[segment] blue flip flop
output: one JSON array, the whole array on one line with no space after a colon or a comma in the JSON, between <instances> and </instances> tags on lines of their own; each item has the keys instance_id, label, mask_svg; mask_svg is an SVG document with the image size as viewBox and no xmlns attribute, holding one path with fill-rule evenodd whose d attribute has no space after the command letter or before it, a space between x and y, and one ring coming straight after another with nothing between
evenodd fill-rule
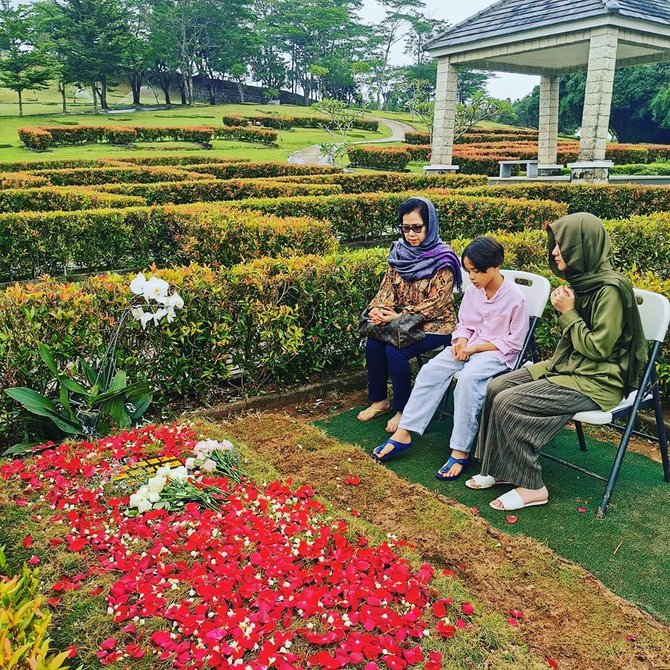
<instances>
[{"instance_id":1,"label":"blue flip flop","mask_svg":"<svg viewBox=\"0 0 670 670\"><path fill-rule=\"evenodd\" d=\"M464 472L471 459L470 456L461 459L450 456L447 462L439 469L435 475L436 478L443 481L453 481L459 478ZM452 476L447 476L446 474L455 463L463 466L459 474Z\"/></svg>"},{"instance_id":2,"label":"blue flip flop","mask_svg":"<svg viewBox=\"0 0 670 670\"><path fill-rule=\"evenodd\" d=\"M380 462L384 462L389 460L398 454L413 447L413 443L401 443L389 438L375 448L371 454L373 458ZM393 446L393 450L382 457L377 455L389 444Z\"/></svg>"}]
</instances>

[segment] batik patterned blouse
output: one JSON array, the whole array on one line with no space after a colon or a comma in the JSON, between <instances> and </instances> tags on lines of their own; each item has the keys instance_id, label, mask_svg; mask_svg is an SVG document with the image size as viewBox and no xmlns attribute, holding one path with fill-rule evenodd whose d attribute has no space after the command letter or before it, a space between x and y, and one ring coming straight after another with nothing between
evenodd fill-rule
<instances>
[{"instance_id":1,"label":"batik patterned blouse","mask_svg":"<svg viewBox=\"0 0 670 670\"><path fill-rule=\"evenodd\" d=\"M456 328L456 313L453 295L453 289L454 279L452 271L448 268L443 268L430 278L413 281L405 281L396 270L389 266L384 277L378 293L370 303L369 307L379 307L396 308L403 305L405 311L411 313L419 313L425 317L424 332L434 334L450 334Z\"/></svg>"}]
</instances>

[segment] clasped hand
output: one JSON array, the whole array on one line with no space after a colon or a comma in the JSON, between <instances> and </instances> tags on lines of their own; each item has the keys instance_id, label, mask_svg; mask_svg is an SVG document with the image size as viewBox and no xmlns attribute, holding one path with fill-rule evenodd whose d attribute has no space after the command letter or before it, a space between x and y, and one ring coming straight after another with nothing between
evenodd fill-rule
<instances>
[{"instance_id":1,"label":"clasped hand","mask_svg":"<svg viewBox=\"0 0 670 670\"><path fill-rule=\"evenodd\" d=\"M375 325L379 326L388 324L395 319L398 315L394 310L384 307L374 307L368 314L368 320Z\"/></svg>"},{"instance_id":2,"label":"clasped hand","mask_svg":"<svg viewBox=\"0 0 670 670\"><path fill-rule=\"evenodd\" d=\"M452 344L452 354L455 359L459 361L468 361L471 355L476 352L472 349L468 347L468 338L457 338Z\"/></svg>"},{"instance_id":3,"label":"clasped hand","mask_svg":"<svg viewBox=\"0 0 670 670\"><path fill-rule=\"evenodd\" d=\"M575 308L575 295L572 289L564 286L560 286L551 292L551 302L554 308L562 314Z\"/></svg>"}]
</instances>

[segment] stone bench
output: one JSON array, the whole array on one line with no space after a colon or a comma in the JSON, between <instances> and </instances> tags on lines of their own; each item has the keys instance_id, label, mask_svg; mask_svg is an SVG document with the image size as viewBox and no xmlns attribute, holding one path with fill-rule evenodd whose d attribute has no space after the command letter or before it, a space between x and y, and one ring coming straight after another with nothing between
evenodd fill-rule
<instances>
[{"instance_id":1,"label":"stone bench","mask_svg":"<svg viewBox=\"0 0 670 670\"><path fill-rule=\"evenodd\" d=\"M499 162L500 169L499 176L501 178L512 178L512 169L514 165L522 165L526 166L526 173L528 178L534 178L538 176L538 172L539 160L504 160Z\"/></svg>"},{"instance_id":2,"label":"stone bench","mask_svg":"<svg viewBox=\"0 0 670 670\"><path fill-rule=\"evenodd\" d=\"M432 173L437 174L447 173L451 174L455 174L459 169L459 165L427 165L423 168L425 173L430 174Z\"/></svg>"},{"instance_id":3,"label":"stone bench","mask_svg":"<svg viewBox=\"0 0 670 670\"><path fill-rule=\"evenodd\" d=\"M538 167L538 176L544 176L549 175L553 173L559 173L564 168L564 164L539 164Z\"/></svg>"}]
</instances>

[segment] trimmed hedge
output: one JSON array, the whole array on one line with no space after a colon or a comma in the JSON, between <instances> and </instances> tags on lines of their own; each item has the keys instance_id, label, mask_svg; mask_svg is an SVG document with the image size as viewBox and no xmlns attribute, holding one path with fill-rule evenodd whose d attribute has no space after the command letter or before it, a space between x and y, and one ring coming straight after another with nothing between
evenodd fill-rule
<instances>
[{"instance_id":1,"label":"trimmed hedge","mask_svg":"<svg viewBox=\"0 0 670 670\"><path fill-rule=\"evenodd\" d=\"M296 128L321 128L329 123L329 119L324 116L299 116L265 115L248 116L236 115L224 115L222 119L224 126L252 126L259 125L266 128L270 128L281 130ZM379 127L379 121L360 118L353 122L352 127L358 129L377 132Z\"/></svg>"},{"instance_id":2,"label":"trimmed hedge","mask_svg":"<svg viewBox=\"0 0 670 670\"><path fill-rule=\"evenodd\" d=\"M407 132L405 135L405 143L413 145L430 145L430 133L418 132Z\"/></svg>"},{"instance_id":3,"label":"trimmed hedge","mask_svg":"<svg viewBox=\"0 0 670 670\"><path fill-rule=\"evenodd\" d=\"M396 207L411 196L424 195L432 200L440 216L442 238L447 239L461 235L477 235L503 227L509 230L538 229L567 213L566 205L553 202L472 197L463 196L461 191L455 194L442 190L427 190L396 193L349 195L322 197L300 197L253 199L238 201L230 205L239 208L260 210L282 216L299 215L328 220L340 242L352 242L381 239L391 236L397 237Z\"/></svg>"},{"instance_id":4,"label":"trimmed hedge","mask_svg":"<svg viewBox=\"0 0 670 670\"><path fill-rule=\"evenodd\" d=\"M92 210L80 212L23 213L0 215L0 281L12 281L36 277L43 274L62 275L70 271L85 272L144 266L154 263L160 266L187 264L191 262L228 266L253 258L264 256L329 253L335 250L337 243L328 223L305 217L280 218L259 212L246 212L208 205L177 206Z\"/></svg>"},{"instance_id":5,"label":"trimmed hedge","mask_svg":"<svg viewBox=\"0 0 670 670\"><path fill-rule=\"evenodd\" d=\"M19 128L18 131L19 138L25 146L36 151L47 151L53 143L53 136L47 130L39 128Z\"/></svg>"},{"instance_id":6,"label":"trimmed hedge","mask_svg":"<svg viewBox=\"0 0 670 670\"><path fill-rule=\"evenodd\" d=\"M412 155L406 147L388 146L377 146L353 145L348 148L348 154L351 165L398 171L402 171L412 159Z\"/></svg>"},{"instance_id":7,"label":"trimmed hedge","mask_svg":"<svg viewBox=\"0 0 670 670\"><path fill-rule=\"evenodd\" d=\"M31 188L46 186L50 185L50 182L47 178L33 174L18 172L4 174L0 173L0 189Z\"/></svg>"},{"instance_id":8,"label":"trimmed hedge","mask_svg":"<svg viewBox=\"0 0 670 670\"><path fill-rule=\"evenodd\" d=\"M342 192L341 188L334 184L302 184L249 179L230 179L226 180L210 179L202 179L195 181L161 182L146 184L112 184L99 187L101 191L114 194L141 197L148 205L167 204L180 204L234 200L259 197L281 197L304 194L325 195L338 194Z\"/></svg>"},{"instance_id":9,"label":"trimmed hedge","mask_svg":"<svg viewBox=\"0 0 670 670\"><path fill-rule=\"evenodd\" d=\"M611 168L610 173L613 175L631 175L654 176L666 176L670 175L670 163L666 162L661 163L639 164L616 165Z\"/></svg>"},{"instance_id":10,"label":"trimmed hedge","mask_svg":"<svg viewBox=\"0 0 670 670\"><path fill-rule=\"evenodd\" d=\"M472 187L476 185L487 185L487 177L471 175L466 175L390 173L385 173L312 175L296 177L277 177L276 181L288 181L296 183L330 183L337 184L342 188L343 192L349 194L362 193L407 191L412 188L418 189L441 188L457 189Z\"/></svg>"},{"instance_id":11,"label":"trimmed hedge","mask_svg":"<svg viewBox=\"0 0 670 670\"><path fill-rule=\"evenodd\" d=\"M81 188L41 187L43 188L13 189L0 190L0 213L32 211L64 211L81 210L104 207L119 208L147 204L143 198L130 195L118 195L110 193L103 193Z\"/></svg>"},{"instance_id":12,"label":"trimmed hedge","mask_svg":"<svg viewBox=\"0 0 670 670\"><path fill-rule=\"evenodd\" d=\"M267 144L272 144L276 142L278 135L276 131L269 129L241 126L224 127L222 128L217 128L212 135L217 139L224 140L232 140L250 142L255 142Z\"/></svg>"},{"instance_id":13,"label":"trimmed hedge","mask_svg":"<svg viewBox=\"0 0 670 670\"><path fill-rule=\"evenodd\" d=\"M0 162L0 173L11 172L32 172L40 170L54 170L84 168L119 167L131 165L150 166L171 166L192 165L204 163L239 163L248 162L250 159L217 157L209 155L187 154L172 154L168 153L155 156L133 156L111 159L55 159L43 161Z\"/></svg>"},{"instance_id":14,"label":"trimmed hedge","mask_svg":"<svg viewBox=\"0 0 670 670\"><path fill-rule=\"evenodd\" d=\"M532 183L489 186L464 190L464 194L477 196L521 198L551 200L567 204L570 212L588 211L604 219L618 219L635 215L666 211L670 209L670 189L663 186L643 186L631 184L608 184Z\"/></svg>"},{"instance_id":15,"label":"trimmed hedge","mask_svg":"<svg viewBox=\"0 0 670 670\"><path fill-rule=\"evenodd\" d=\"M130 323L117 349L118 360L132 380L147 377L154 387L159 404L186 399L202 403L219 396L229 386L231 373L244 380L244 393L253 393L271 383L305 382L314 374L332 375L332 371L362 362L363 355L354 315L358 315L377 290L384 270L385 250L368 250L327 256L305 256L289 259L265 259L226 270L216 271L196 265L156 272L176 288L186 303L173 323L143 331L137 322ZM129 277L110 274L93 277L80 283L63 284L53 280L11 286L0 293L0 358L3 362L1 387L25 385L43 389L52 375L38 357L37 344L42 342L51 346L58 361L101 355L115 321L129 297ZM16 406L3 394L0 398L0 438L6 442L17 433ZM58 310L54 309L54 296L58 296Z\"/></svg>"},{"instance_id":16,"label":"trimmed hedge","mask_svg":"<svg viewBox=\"0 0 670 670\"><path fill-rule=\"evenodd\" d=\"M275 177L332 174L339 174L343 171L337 167L293 164L281 162L264 162L250 163L238 164L210 164L206 163L198 165L188 166L187 169L192 172L200 172L213 175L219 179L242 178L270 178Z\"/></svg>"},{"instance_id":17,"label":"trimmed hedge","mask_svg":"<svg viewBox=\"0 0 670 670\"><path fill-rule=\"evenodd\" d=\"M146 167L129 165L125 167L108 167L80 168L56 170L41 170L30 173L37 178L43 178L45 182L57 186L77 186L100 185L112 183L144 183L206 179L207 175L173 167Z\"/></svg>"}]
</instances>

